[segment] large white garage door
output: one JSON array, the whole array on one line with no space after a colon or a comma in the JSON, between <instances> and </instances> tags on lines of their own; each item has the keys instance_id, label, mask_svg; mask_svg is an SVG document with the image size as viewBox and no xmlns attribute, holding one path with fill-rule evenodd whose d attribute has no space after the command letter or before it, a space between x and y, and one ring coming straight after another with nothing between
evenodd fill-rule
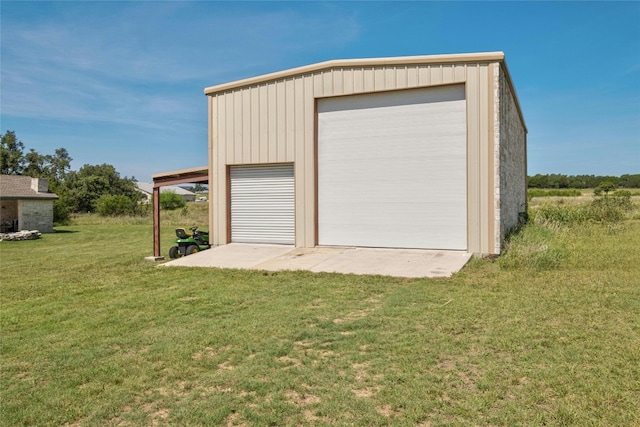
<instances>
[{"instance_id":1,"label":"large white garage door","mask_svg":"<svg viewBox=\"0 0 640 427\"><path fill-rule=\"evenodd\" d=\"M295 240L294 221L294 182L293 165L281 165L237 166L230 167L231 202L231 241L247 243L269 243L294 244Z\"/></svg>"},{"instance_id":2,"label":"large white garage door","mask_svg":"<svg viewBox=\"0 0 640 427\"><path fill-rule=\"evenodd\" d=\"M318 103L318 236L320 245L333 245L467 250L466 105L463 85L452 86L321 99Z\"/></svg>"}]
</instances>

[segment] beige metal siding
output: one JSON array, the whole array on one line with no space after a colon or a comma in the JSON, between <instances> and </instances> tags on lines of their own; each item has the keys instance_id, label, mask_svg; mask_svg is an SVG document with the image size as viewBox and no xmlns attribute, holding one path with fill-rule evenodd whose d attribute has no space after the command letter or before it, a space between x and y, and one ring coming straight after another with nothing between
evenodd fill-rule
<instances>
[{"instance_id":1,"label":"beige metal siding","mask_svg":"<svg viewBox=\"0 0 640 427\"><path fill-rule=\"evenodd\" d=\"M311 247L316 246L316 165L315 161L316 127L315 102L317 98L453 84L465 84L467 104L468 202L468 251L476 253L494 253L496 234L491 232L495 219L493 154L495 141L493 137L494 117L489 106L493 101L493 74L490 67L500 61L496 55L486 55L486 60L451 63L456 58L450 58L440 63L425 63L418 58L409 58L406 63L399 63L400 59L373 65L362 64L357 61L342 61L346 66L332 66L323 69L319 66L301 68L300 73L286 72L246 80L243 85L232 83L207 89L207 94L211 97L209 114L211 151L210 168L215 191L213 196L210 228L215 230L213 244L224 244L227 233L227 187L226 166L231 165L293 162L296 187L296 246ZM460 56L461 61L468 56Z\"/></svg>"}]
</instances>

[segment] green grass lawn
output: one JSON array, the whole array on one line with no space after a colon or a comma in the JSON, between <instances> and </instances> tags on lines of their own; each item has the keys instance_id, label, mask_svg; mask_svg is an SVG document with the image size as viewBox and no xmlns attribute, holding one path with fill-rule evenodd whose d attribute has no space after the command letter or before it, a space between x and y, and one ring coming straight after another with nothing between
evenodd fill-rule
<instances>
[{"instance_id":1,"label":"green grass lawn","mask_svg":"<svg viewBox=\"0 0 640 427\"><path fill-rule=\"evenodd\" d=\"M371 276L159 267L143 258L153 252L150 220L100 220L84 217L36 241L0 242L0 326L1 330L0 425L101 426L322 425L495 426L640 426L640 221L637 212L621 223L568 225L532 223L512 239L508 254L496 260L475 259L461 272L448 279L405 279ZM163 251L168 250L172 226L163 228Z\"/></svg>"}]
</instances>

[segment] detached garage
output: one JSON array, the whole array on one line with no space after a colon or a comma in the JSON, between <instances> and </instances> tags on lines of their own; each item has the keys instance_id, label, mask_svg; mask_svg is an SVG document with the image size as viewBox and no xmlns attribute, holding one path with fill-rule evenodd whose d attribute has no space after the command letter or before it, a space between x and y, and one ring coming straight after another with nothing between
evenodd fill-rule
<instances>
[{"instance_id":1,"label":"detached garage","mask_svg":"<svg viewBox=\"0 0 640 427\"><path fill-rule=\"evenodd\" d=\"M499 254L506 234L517 225L526 209L526 128L502 53L490 53L331 61L206 88L209 101L209 172L213 196L210 200L210 227L213 243L219 245L235 242L294 244L299 247L348 246L458 250L478 254Z\"/></svg>"}]
</instances>

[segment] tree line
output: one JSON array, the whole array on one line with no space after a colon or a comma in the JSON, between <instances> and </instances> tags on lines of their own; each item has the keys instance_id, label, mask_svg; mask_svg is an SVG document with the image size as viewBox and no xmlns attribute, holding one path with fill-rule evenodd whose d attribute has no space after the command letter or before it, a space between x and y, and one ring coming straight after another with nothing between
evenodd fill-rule
<instances>
[{"instance_id":1,"label":"tree line","mask_svg":"<svg viewBox=\"0 0 640 427\"><path fill-rule=\"evenodd\" d=\"M135 177L121 177L114 166L108 164L92 165L86 164L76 171L71 170L71 157L65 148L57 148L53 154L42 154L32 149L25 153L25 145L16 136L15 131L7 131L1 135L0 150L0 174L17 175L46 178L49 180L49 189L60 197L54 203L54 222L61 223L67 221L71 213L96 212L108 215L135 214L146 213L146 208L139 203L144 199L144 195L137 190ZM613 176L546 174L537 174L528 178L528 187L542 189L576 189L597 188L605 184L614 188L640 188L640 174L626 174L619 177ZM177 195L170 193L161 193L160 204L163 209L172 209L184 206L184 201Z\"/></svg>"},{"instance_id":2,"label":"tree line","mask_svg":"<svg viewBox=\"0 0 640 427\"><path fill-rule=\"evenodd\" d=\"M640 188L640 174L625 174L618 177L614 176L576 175L550 174L538 174L528 177L528 188L551 189L583 189L598 188L601 184L606 183L612 184L614 188L626 189L635 188Z\"/></svg>"},{"instance_id":3,"label":"tree line","mask_svg":"<svg viewBox=\"0 0 640 427\"><path fill-rule=\"evenodd\" d=\"M121 177L114 166L108 164L92 165L86 164L76 171L71 170L71 157L65 148L57 148L53 154L41 154L32 148L26 153L24 143L17 138L14 131L6 131L0 138L0 174L13 175L21 175L48 179L50 191L58 195L58 199L54 203L54 223L63 223L67 221L72 213L104 211L104 213L133 214L140 208L140 202L145 196L137 190L135 177Z\"/></svg>"}]
</instances>

